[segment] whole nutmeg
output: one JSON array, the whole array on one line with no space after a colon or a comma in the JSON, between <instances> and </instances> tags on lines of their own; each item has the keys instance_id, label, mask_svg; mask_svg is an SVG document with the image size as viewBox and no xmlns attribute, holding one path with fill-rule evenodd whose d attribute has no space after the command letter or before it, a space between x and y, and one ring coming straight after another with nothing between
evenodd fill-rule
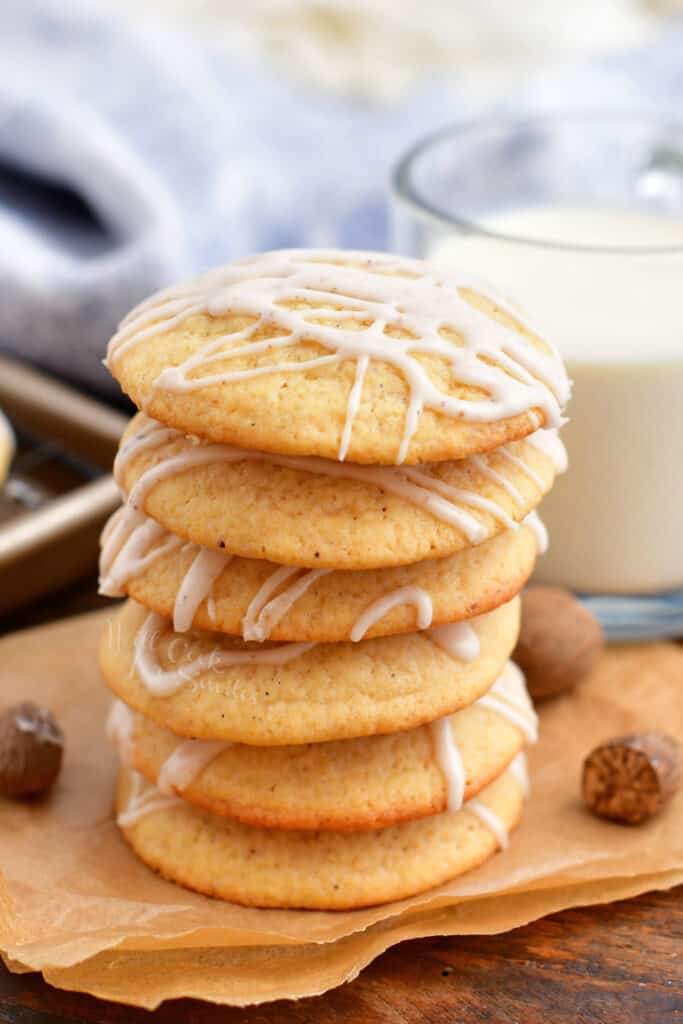
<instances>
[{"instance_id":1,"label":"whole nutmeg","mask_svg":"<svg viewBox=\"0 0 683 1024\"><path fill-rule=\"evenodd\" d=\"M513 657L525 675L529 694L536 700L552 697L572 687L590 672L605 644L601 627L595 618L570 592L560 587L532 585L523 592L520 636Z\"/></svg>"},{"instance_id":2,"label":"whole nutmeg","mask_svg":"<svg viewBox=\"0 0 683 1024\"><path fill-rule=\"evenodd\" d=\"M659 733L644 733L613 738L595 748L584 761L582 776L582 795L590 810L599 817L632 825L637 825L657 814L679 787L683 773L683 762L680 744L672 737Z\"/></svg>"},{"instance_id":3,"label":"whole nutmeg","mask_svg":"<svg viewBox=\"0 0 683 1024\"><path fill-rule=\"evenodd\" d=\"M0 717L0 797L24 797L38 795L51 787L60 772L64 742L63 733L50 711L31 702L23 702L6 710Z\"/></svg>"}]
</instances>

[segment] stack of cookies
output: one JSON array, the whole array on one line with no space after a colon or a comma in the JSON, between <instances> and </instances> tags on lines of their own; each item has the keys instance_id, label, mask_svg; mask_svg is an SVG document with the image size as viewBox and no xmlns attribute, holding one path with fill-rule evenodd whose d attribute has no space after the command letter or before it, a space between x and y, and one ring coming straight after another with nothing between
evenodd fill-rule
<instances>
[{"instance_id":1,"label":"stack of cookies","mask_svg":"<svg viewBox=\"0 0 683 1024\"><path fill-rule=\"evenodd\" d=\"M254 906L343 909L407 897L471 870L505 846L521 815L527 787L523 748L535 738L536 721L521 674L509 660L519 633L519 597L546 538L535 509L564 464L564 452L556 432L570 388L556 352L477 281L412 260L378 254L299 250L270 253L239 262L157 295L131 312L110 344L107 365L139 409L121 442L114 469L125 503L104 529L101 592L128 597L103 636L100 666L116 699L109 726L123 761L116 799L119 828L139 857L166 877L203 893Z\"/></svg>"}]
</instances>

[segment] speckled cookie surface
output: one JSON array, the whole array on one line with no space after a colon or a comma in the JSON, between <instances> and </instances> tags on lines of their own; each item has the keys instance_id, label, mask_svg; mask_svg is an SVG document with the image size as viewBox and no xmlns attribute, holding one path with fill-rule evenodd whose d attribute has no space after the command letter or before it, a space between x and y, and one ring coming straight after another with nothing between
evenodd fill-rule
<instances>
[{"instance_id":1,"label":"speckled cookie surface","mask_svg":"<svg viewBox=\"0 0 683 1024\"><path fill-rule=\"evenodd\" d=\"M443 883L477 867L493 855L499 845L492 831L466 806L459 812L441 814L376 830L362 832L302 831L257 828L210 814L178 799L171 803L158 802L155 808L131 824L120 824L125 839L143 861L167 879L205 894L245 905L318 909L348 909L404 898ZM479 798L509 831L519 822L523 804L522 786L508 771L483 791ZM119 817L131 810L131 789L139 779L124 768L120 775L116 801Z\"/></svg>"},{"instance_id":2,"label":"speckled cookie surface","mask_svg":"<svg viewBox=\"0 0 683 1024\"><path fill-rule=\"evenodd\" d=\"M298 251L265 254L215 271L149 299L127 317L109 349L108 367L134 402L152 416L187 433L251 449L336 459L344 449L350 462L391 464L454 459L520 438L547 422L551 392L544 382L553 377L560 406L566 398L566 379L557 354L498 300L454 274L414 260L378 254ZM512 388L515 402L486 411L483 403ZM416 396L422 391L433 398L415 410ZM443 410L449 403L462 403L447 416Z\"/></svg>"},{"instance_id":3,"label":"speckled cookie surface","mask_svg":"<svg viewBox=\"0 0 683 1024\"><path fill-rule=\"evenodd\" d=\"M163 789L209 811L253 825L273 828L353 830L376 828L441 812L447 808L447 783L438 761L433 734L429 726L394 734L327 743L261 748L240 744L219 745L212 741L180 740L175 734L119 704L115 710L125 724L116 738L124 762ZM528 734L495 706L490 707L476 703L449 718L452 737L462 760L465 781L464 798L468 801L500 775L524 746ZM500 702L518 712L533 731L535 715L522 684L514 700Z\"/></svg>"},{"instance_id":4,"label":"speckled cookie surface","mask_svg":"<svg viewBox=\"0 0 683 1024\"><path fill-rule=\"evenodd\" d=\"M427 632L367 640L360 643L324 644L290 652L297 655L284 663L223 663L248 650L261 658L265 645L246 644L237 638L199 632L175 634L170 624L130 601L116 612L102 638L99 661L108 686L124 703L181 736L229 740L261 746L296 744L343 739L408 729L463 708L483 694L500 674L515 645L519 623L519 598L472 623L481 651L473 661L459 660L434 641ZM135 640L160 669L163 688L170 680L172 692L159 697L143 682L135 655ZM282 657L283 648L278 646L274 657ZM150 644L140 643L146 632Z\"/></svg>"},{"instance_id":5,"label":"speckled cookie surface","mask_svg":"<svg viewBox=\"0 0 683 1024\"><path fill-rule=\"evenodd\" d=\"M523 527L516 531L508 530L484 543L447 557L391 569L319 572L303 569L283 577L281 568L269 562L224 555L224 569L219 551L211 556L218 559L218 573L193 615L191 625L196 629L214 630L253 639L332 642L349 640L356 621L386 595L396 594L399 601L367 629L366 638L414 631L417 627L417 611L407 588L419 588L431 601L433 625L470 618L494 609L517 594L533 571L537 545L530 529ZM101 569L102 593L125 595L172 621L176 604L182 617L188 602L184 587L203 549L156 529L151 535L151 545L134 549L139 535L148 529L149 521L144 521L104 548ZM107 530L110 537L126 516L123 509L115 513ZM277 584L261 600L257 596L273 579ZM287 608L288 594L297 595ZM181 618L178 628L187 628ZM137 557L127 557L132 549Z\"/></svg>"},{"instance_id":6,"label":"speckled cookie surface","mask_svg":"<svg viewBox=\"0 0 683 1024\"><path fill-rule=\"evenodd\" d=\"M391 567L450 555L498 534L533 511L552 484L556 469L550 457L529 441L517 442L484 456L414 468L355 467L309 459L285 465L225 447L203 445L173 431L162 431L143 415L136 416L125 433L115 476L137 507L173 533L202 546L216 548L249 558L312 568L362 569Z\"/></svg>"}]
</instances>

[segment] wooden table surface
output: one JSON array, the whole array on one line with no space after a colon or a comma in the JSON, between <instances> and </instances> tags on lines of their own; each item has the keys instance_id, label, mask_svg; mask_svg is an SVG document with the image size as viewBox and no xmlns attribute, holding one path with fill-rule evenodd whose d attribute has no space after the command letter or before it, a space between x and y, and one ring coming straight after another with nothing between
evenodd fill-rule
<instances>
[{"instance_id":1,"label":"wooden table surface","mask_svg":"<svg viewBox=\"0 0 683 1024\"><path fill-rule=\"evenodd\" d=\"M167 1024L331 1024L343 1021L352 1024L483 1024L675 1024L683 1019L683 888L609 905L562 912L502 936L416 940L394 947L365 969L356 980L320 997L293 1002L279 1002L244 1010L212 1006L191 1000L175 1000L152 1013L53 989L34 974L14 976L0 967L0 1024L140 1024L151 1021ZM67 594L0 621L0 633L97 607L92 580Z\"/></svg>"}]
</instances>

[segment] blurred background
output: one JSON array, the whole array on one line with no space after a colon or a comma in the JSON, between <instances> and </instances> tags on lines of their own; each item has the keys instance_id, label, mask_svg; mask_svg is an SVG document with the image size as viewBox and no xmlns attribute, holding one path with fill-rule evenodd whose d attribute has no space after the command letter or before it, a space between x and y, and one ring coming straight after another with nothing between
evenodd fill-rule
<instances>
[{"instance_id":1,"label":"blurred background","mask_svg":"<svg viewBox=\"0 0 683 1024\"><path fill-rule=\"evenodd\" d=\"M471 119L486 110L652 105L677 111L683 98L683 26L676 15L682 0L491 0L483 4L431 0L148 0L4 0L0 8L0 351L16 354L90 390L115 396L115 389L100 365L104 345L118 319L140 298L181 275L257 250L298 245L386 248L390 243L387 215L387 183L394 162L417 138L447 122Z\"/></svg>"}]
</instances>

